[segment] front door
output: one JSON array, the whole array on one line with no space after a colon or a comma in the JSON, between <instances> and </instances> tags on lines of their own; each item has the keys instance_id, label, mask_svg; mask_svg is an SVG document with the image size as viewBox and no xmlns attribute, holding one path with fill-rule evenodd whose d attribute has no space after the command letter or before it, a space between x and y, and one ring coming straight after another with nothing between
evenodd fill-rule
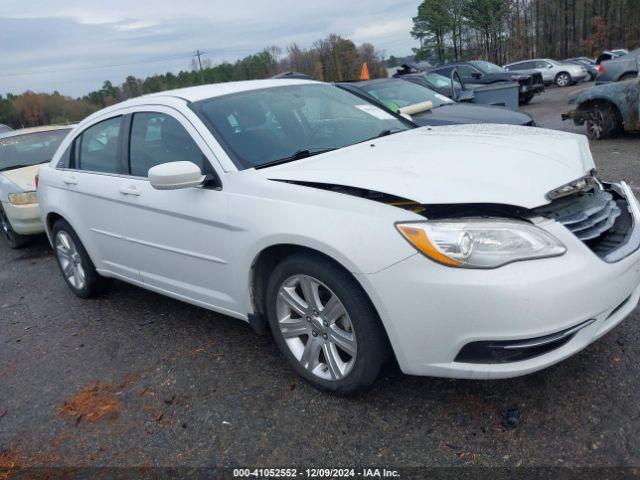
<instances>
[{"instance_id":1,"label":"front door","mask_svg":"<svg viewBox=\"0 0 640 480\"><path fill-rule=\"evenodd\" d=\"M128 192L124 197L129 225L129 239L138 259L143 281L153 289L222 311L234 312L238 310L238 300L232 289L229 260L232 230L226 223L227 195L220 188L201 187L164 191L154 190L147 178L149 169L156 165L176 161L190 161L200 166L203 171L212 171L210 163L199 144L206 147L191 124L170 110L157 107L159 111L134 113L131 119L131 133L128 152L130 175L126 183Z\"/></svg>"}]
</instances>

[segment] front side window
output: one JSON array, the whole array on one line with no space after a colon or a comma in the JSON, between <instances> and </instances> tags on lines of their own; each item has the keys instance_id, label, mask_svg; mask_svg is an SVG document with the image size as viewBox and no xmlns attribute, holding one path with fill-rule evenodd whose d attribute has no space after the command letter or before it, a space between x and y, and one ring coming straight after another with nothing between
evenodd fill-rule
<instances>
[{"instance_id":1,"label":"front side window","mask_svg":"<svg viewBox=\"0 0 640 480\"><path fill-rule=\"evenodd\" d=\"M10 137L0 138L0 171L23 167L43 163L50 161L58 147L67 135L71 128L62 129L8 136Z\"/></svg>"},{"instance_id":2,"label":"front side window","mask_svg":"<svg viewBox=\"0 0 640 480\"><path fill-rule=\"evenodd\" d=\"M533 68L534 63L532 62L520 62L522 63L515 64L508 67L508 70L513 71L525 70L528 69Z\"/></svg>"},{"instance_id":3,"label":"front side window","mask_svg":"<svg viewBox=\"0 0 640 480\"><path fill-rule=\"evenodd\" d=\"M302 152L309 153L341 148L374 138L385 132L395 133L412 127L409 123L395 117L388 112L352 94L334 86L322 84L303 84L260 89L211 98L195 103L192 107L220 142L239 169L253 168L295 157Z\"/></svg>"},{"instance_id":4,"label":"front side window","mask_svg":"<svg viewBox=\"0 0 640 480\"><path fill-rule=\"evenodd\" d=\"M133 176L147 177L149 169L160 164L178 161L189 161L197 165L202 169L204 155L188 132L174 117L161 113L144 113L134 113L132 122L129 152L130 172Z\"/></svg>"},{"instance_id":5,"label":"front side window","mask_svg":"<svg viewBox=\"0 0 640 480\"><path fill-rule=\"evenodd\" d=\"M469 77L473 76L475 74L480 74L480 72L476 69L470 66L466 65L461 65L457 67L457 68L459 72L462 76Z\"/></svg>"},{"instance_id":6,"label":"front side window","mask_svg":"<svg viewBox=\"0 0 640 480\"><path fill-rule=\"evenodd\" d=\"M78 169L88 171L110 173L119 173L118 149L120 131L121 117L115 117L92 126L85 130L75 141L75 164Z\"/></svg>"}]
</instances>

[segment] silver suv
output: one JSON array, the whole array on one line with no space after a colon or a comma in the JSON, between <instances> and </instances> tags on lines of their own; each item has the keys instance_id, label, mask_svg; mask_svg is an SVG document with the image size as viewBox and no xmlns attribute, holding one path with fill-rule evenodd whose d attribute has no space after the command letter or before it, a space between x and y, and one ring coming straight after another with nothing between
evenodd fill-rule
<instances>
[{"instance_id":1,"label":"silver suv","mask_svg":"<svg viewBox=\"0 0 640 480\"><path fill-rule=\"evenodd\" d=\"M545 84L551 84L555 83L558 87L566 87L583 81L588 78L589 74L584 66L567 63L563 63L550 59L535 59L508 64L503 67L509 71L532 70L536 70L542 74Z\"/></svg>"}]
</instances>

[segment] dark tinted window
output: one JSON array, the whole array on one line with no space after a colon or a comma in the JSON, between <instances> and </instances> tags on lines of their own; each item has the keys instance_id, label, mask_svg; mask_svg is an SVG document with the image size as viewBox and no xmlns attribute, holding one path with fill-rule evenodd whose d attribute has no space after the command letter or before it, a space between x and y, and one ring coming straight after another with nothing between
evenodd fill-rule
<instances>
[{"instance_id":1,"label":"dark tinted window","mask_svg":"<svg viewBox=\"0 0 640 480\"><path fill-rule=\"evenodd\" d=\"M457 67L459 73L464 77L470 77L474 74L482 73L479 70L471 66L467 65L461 65Z\"/></svg>"},{"instance_id":2,"label":"dark tinted window","mask_svg":"<svg viewBox=\"0 0 640 480\"><path fill-rule=\"evenodd\" d=\"M523 62L516 64L507 67L507 70L512 71L525 70L535 68L535 62Z\"/></svg>"},{"instance_id":3,"label":"dark tinted window","mask_svg":"<svg viewBox=\"0 0 640 480\"><path fill-rule=\"evenodd\" d=\"M99 123L85 130L75 141L75 155L76 167L82 170L111 173L119 173L118 148L121 117L117 117Z\"/></svg>"},{"instance_id":4,"label":"dark tinted window","mask_svg":"<svg viewBox=\"0 0 640 480\"><path fill-rule=\"evenodd\" d=\"M181 124L171 116L160 113L136 113L133 117L130 145L130 170L132 175L146 177L150 168L157 165L177 161L189 161L194 163L202 169L203 165L203 154L193 139Z\"/></svg>"},{"instance_id":5,"label":"dark tinted window","mask_svg":"<svg viewBox=\"0 0 640 480\"><path fill-rule=\"evenodd\" d=\"M0 170L38 164L50 161L59 145L64 139L71 129L60 129L19 135L0 138Z\"/></svg>"}]
</instances>

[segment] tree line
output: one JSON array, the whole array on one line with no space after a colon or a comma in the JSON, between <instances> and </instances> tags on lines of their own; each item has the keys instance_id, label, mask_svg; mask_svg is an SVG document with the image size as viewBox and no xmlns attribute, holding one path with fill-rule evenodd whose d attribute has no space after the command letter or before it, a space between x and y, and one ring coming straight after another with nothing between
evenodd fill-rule
<instances>
[{"instance_id":1,"label":"tree line","mask_svg":"<svg viewBox=\"0 0 640 480\"><path fill-rule=\"evenodd\" d=\"M327 38L316 41L310 48L301 48L295 44L288 47L284 53L279 47L269 47L231 63L226 61L214 66L206 59L201 63L194 59L190 67L177 73L168 72L164 74L153 75L142 79L129 75L121 85L115 85L110 81L105 81L100 89L91 92L81 98L71 98L56 92L52 94L28 92L18 95L9 94L4 97L0 95L0 122L17 128L79 121L97 110L124 100L145 94L198 85L242 80L265 79L286 71L294 71L304 73L320 81L338 81L358 79L363 62L367 62L371 78L383 77L387 75L382 53L377 50L368 42L358 46L352 41L331 33Z\"/></svg>"},{"instance_id":2,"label":"tree line","mask_svg":"<svg viewBox=\"0 0 640 480\"><path fill-rule=\"evenodd\" d=\"M640 0L424 0L419 6L411 34L421 44L415 51L417 58L440 62L462 59L485 59L500 64L529 58L546 57L561 59L584 55L593 57L606 49L640 47Z\"/></svg>"}]
</instances>

